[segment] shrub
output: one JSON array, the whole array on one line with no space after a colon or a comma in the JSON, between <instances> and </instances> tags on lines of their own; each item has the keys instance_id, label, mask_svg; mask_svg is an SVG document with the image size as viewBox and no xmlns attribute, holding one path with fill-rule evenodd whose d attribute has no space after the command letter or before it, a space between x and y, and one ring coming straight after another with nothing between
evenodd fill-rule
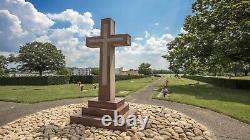
<instances>
[{"instance_id":1,"label":"shrub","mask_svg":"<svg viewBox=\"0 0 250 140\"><path fill-rule=\"evenodd\" d=\"M41 77L35 76L31 77L0 77L0 85L54 85L65 84L69 83L69 77L67 76L43 76Z\"/></svg>"},{"instance_id":2,"label":"shrub","mask_svg":"<svg viewBox=\"0 0 250 140\"><path fill-rule=\"evenodd\" d=\"M80 81L85 84L90 84L97 83L98 81L98 77L100 76L92 75L88 75L84 76L44 76L40 77L36 76L30 77L0 77L0 85L56 85L63 84L76 83ZM116 81L133 79L144 78L149 76L141 75L116 75Z\"/></svg>"},{"instance_id":3,"label":"shrub","mask_svg":"<svg viewBox=\"0 0 250 140\"><path fill-rule=\"evenodd\" d=\"M250 89L250 80L240 79L229 79L213 77L194 76L182 76L182 77L190 79L199 81L211 84L216 86L220 86L229 88L242 89Z\"/></svg>"},{"instance_id":4,"label":"shrub","mask_svg":"<svg viewBox=\"0 0 250 140\"><path fill-rule=\"evenodd\" d=\"M95 75L89 75L87 76L71 76L70 79L69 83L76 83L80 81L81 83L88 84L98 83L99 76ZM146 75L116 75L115 78L116 81L125 80L133 79L137 79L141 78L150 77Z\"/></svg>"},{"instance_id":5,"label":"shrub","mask_svg":"<svg viewBox=\"0 0 250 140\"><path fill-rule=\"evenodd\" d=\"M86 75L84 76L71 76L69 82L70 83L76 83L80 81L82 83L87 84L91 84L99 82L98 81L98 76L92 75Z\"/></svg>"},{"instance_id":6,"label":"shrub","mask_svg":"<svg viewBox=\"0 0 250 140\"><path fill-rule=\"evenodd\" d=\"M160 77L162 76L158 74L154 74L154 77Z\"/></svg>"},{"instance_id":7,"label":"shrub","mask_svg":"<svg viewBox=\"0 0 250 140\"><path fill-rule=\"evenodd\" d=\"M48 85L54 85L65 84L69 84L70 77L68 76L49 76L47 80L48 80Z\"/></svg>"},{"instance_id":8,"label":"shrub","mask_svg":"<svg viewBox=\"0 0 250 140\"><path fill-rule=\"evenodd\" d=\"M135 79L150 77L147 75L116 75L115 80L116 78L116 81L124 80Z\"/></svg>"}]
</instances>

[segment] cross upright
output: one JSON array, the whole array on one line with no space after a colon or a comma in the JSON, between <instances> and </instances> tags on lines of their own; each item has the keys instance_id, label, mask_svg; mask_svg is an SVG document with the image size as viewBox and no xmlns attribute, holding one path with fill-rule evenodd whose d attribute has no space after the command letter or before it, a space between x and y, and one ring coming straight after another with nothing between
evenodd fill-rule
<instances>
[{"instance_id":1,"label":"cross upright","mask_svg":"<svg viewBox=\"0 0 250 140\"><path fill-rule=\"evenodd\" d=\"M93 37L87 37L86 40L86 46L90 48L100 48L100 52L99 77L99 85L98 100L101 101L114 101L115 99L115 47L122 46L130 46L131 44L131 39L130 35L126 34L115 34L115 22L111 18L101 19L101 36Z\"/></svg>"}]
</instances>

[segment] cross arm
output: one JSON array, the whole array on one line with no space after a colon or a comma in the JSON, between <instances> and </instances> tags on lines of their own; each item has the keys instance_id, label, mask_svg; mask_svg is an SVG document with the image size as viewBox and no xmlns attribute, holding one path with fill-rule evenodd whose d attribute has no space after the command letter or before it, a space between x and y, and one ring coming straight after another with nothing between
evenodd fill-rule
<instances>
[{"instance_id":1,"label":"cross arm","mask_svg":"<svg viewBox=\"0 0 250 140\"><path fill-rule=\"evenodd\" d=\"M86 46L90 48L99 48L102 44L102 40L101 42L102 38L100 37L86 37Z\"/></svg>"},{"instance_id":2,"label":"cross arm","mask_svg":"<svg viewBox=\"0 0 250 140\"><path fill-rule=\"evenodd\" d=\"M110 36L110 40L112 40L112 46L118 47L119 46L130 46L131 44L131 36L127 34L115 34L117 35L112 35Z\"/></svg>"}]
</instances>

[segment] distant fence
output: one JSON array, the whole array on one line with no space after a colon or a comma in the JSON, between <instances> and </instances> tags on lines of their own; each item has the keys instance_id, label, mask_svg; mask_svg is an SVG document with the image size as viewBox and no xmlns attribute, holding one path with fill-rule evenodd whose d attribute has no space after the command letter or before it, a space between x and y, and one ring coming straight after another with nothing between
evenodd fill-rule
<instances>
[{"instance_id":1,"label":"distant fence","mask_svg":"<svg viewBox=\"0 0 250 140\"><path fill-rule=\"evenodd\" d=\"M181 77L186 78L199 81L211 84L217 86L225 87L229 88L240 89L245 89L250 90L250 80L240 79L229 79L213 77L194 76L183 76Z\"/></svg>"},{"instance_id":2,"label":"distant fence","mask_svg":"<svg viewBox=\"0 0 250 140\"><path fill-rule=\"evenodd\" d=\"M85 76L46 76L38 77L40 76L26 77L0 77L0 85L58 85L63 84L76 83L80 81L85 84L90 84L97 83L98 81L98 76L91 75L87 75ZM140 75L116 75L116 81L123 80L135 79L148 77L150 76Z\"/></svg>"}]
</instances>

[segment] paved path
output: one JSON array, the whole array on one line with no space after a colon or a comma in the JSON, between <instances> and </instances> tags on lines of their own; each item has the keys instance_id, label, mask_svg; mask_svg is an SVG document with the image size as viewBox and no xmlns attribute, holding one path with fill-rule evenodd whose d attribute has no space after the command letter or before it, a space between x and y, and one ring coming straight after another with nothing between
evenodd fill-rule
<instances>
[{"instance_id":1,"label":"paved path","mask_svg":"<svg viewBox=\"0 0 250 140\"><path fill-rule=\"evenodd\" d=\"M4 125L16 119L27 115L33 113L50 108L63 105L79 103L86 102L87 99L82 98L79 98L75 99L69 99L54 101L44 102L32 104L17 103L9 102L4 102L0 101L0 126Z\"/></svg>"},{"instance_id":2,"label":"paved path","mask_svg":"<svg viewBox=\"0 0 250 140\"><path fill-rule=\"evenodd\" d=\"M152 94L154 89L161 83L160 79L147 87L127 97L127 101L146 104L150 104L164 106L168 108L176 110L185 114L191 117L197 121L204 125L215 135L216 139L221 140L250 140L250 125L243 123L224 115L205 109L188 105L166 101L156 100L151 99ZM88 100L86 99L68 99L56 101L45 102L33 104L14 103L10 102L0 102L0 126L12 121L23 116L42 110L58 106L70 104L86 102Z\"/></svg>"},{"instance_id":3,"label":"paved path","mask_svg":"<svg viewBox=\"0 0 250 140\"><path fill-rule=\"evenodd\" d=\"M164 106L168 108L176 110L185 114L191 117L200 123L204 125L212 132L216 139L221 140L250 140L250 125L246 124L234 119L219 113L205 109L189 105L188 105L172 102L152 99L152 94L159 84L161 84L161 80L158 80L146 88L143 89L127 97L127 100L131 102L141 103L146 104L151 104L155 105Z\"/></svg>"}]
</instances>

